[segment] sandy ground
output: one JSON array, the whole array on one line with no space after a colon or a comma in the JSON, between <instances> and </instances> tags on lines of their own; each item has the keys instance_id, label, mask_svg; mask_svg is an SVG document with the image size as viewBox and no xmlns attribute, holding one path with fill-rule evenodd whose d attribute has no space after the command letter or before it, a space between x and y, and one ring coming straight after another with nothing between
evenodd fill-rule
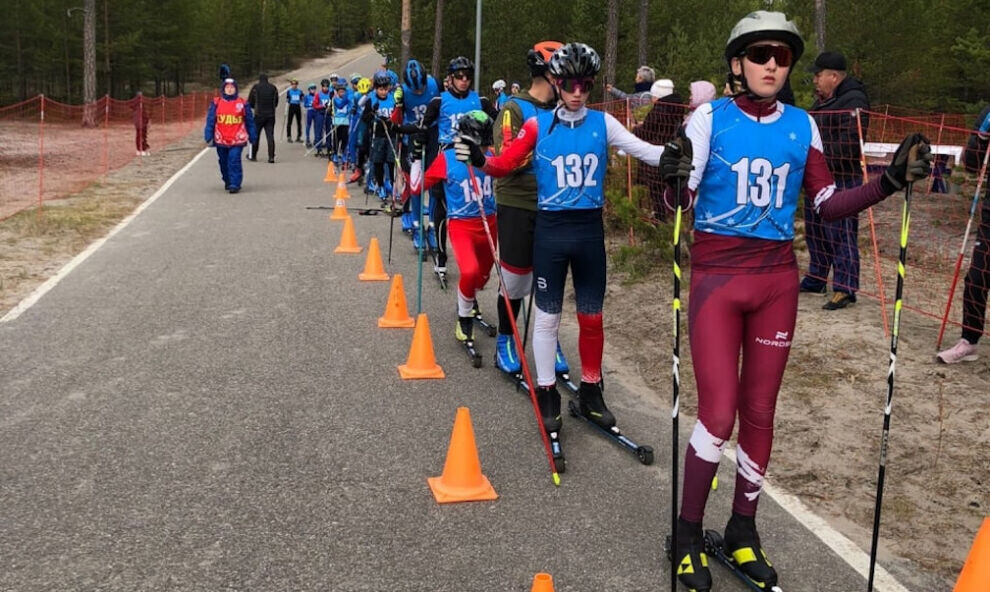
<instances>
[{"instance_id":1,"label":"sandy ground","mask_svg":"<svg viewBox=\"0 0 990 592\"><path fill-rule=\"evenodd\" d=\"M882 555L897 576L912 590L949 589L989 504L990 463L982 453L990 442L986 411L990 406L990 352L975 363L951 367L933 364L934 337L938 326L931 319L908 312L902 322L883 514ZM869 549L887 373L889 340L884 334L879 303L866 297L850 308L834 312L821 311L822 296L802 294L792 356L778 404L775 449L768 479L801 499L864 549ZM131 163L69 200L50 203L49 208L91 201L107 219L102 233L81 237L68 230L62 233L31 233L20 223L0 222L0 314L5 312L144 199L203 147L198 131L167 149ZM628 284L621 273L611 272L606 301L606 364L608 376L648 394L646 400L661 408L670 405L671 275L662 268L643 281ZM290 74L303 81L316 80L369 49L362 46L311 62L299 70L272 78L281 89ZM682 443L692 424L696 401L689 343L682 342ZM945 341L954 342L959 331L951 327ZM906 300L911 300L911 279L909 275Z\"/></svg>"}]
</instances>

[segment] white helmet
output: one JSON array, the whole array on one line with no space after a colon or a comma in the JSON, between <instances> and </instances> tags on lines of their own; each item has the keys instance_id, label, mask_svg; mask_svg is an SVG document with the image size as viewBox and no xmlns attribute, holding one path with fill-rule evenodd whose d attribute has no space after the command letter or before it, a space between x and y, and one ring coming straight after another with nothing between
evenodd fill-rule
<instances>
[{"instance_id":1,"label":"white helmet","mask_svg":"<svg viewBox=\"0 0 990 592\"><path fill-rule=\"evenodd\" d=\"M495 81L492 85L492 89L497 91L501 91L502 90L506 87L506 83L504 80L500 79Z\"/></svg>"},{"instance_id":2,"label":"white helmet","mask_svg":"<svg viewBox=\"0 0 990 592\"><path fill-rule=\"evenodd\" d=\"M804 50L804 42L796 25L780 12L773 12L760 10L748 14L733 27L725 47L725 59L730 62L732 58L740 56L748 45L756 40L769 39L780 41L790 46L793 53L793 61L797 62Z\"/></svg>"}]
</instances>

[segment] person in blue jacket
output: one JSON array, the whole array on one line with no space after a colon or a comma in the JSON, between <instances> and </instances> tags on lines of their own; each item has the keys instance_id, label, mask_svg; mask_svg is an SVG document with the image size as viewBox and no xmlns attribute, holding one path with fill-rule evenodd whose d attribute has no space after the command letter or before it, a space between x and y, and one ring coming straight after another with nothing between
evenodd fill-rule
<instances>
[{"instance_id":1,"label":"person in blue jacket","mask_svg":"<svg viewBox=\"0 0 990 592\"><path fill-rule=\"evenodd\" d=\"M293 119L296 121L296 142L302 142L302 137L301 128L302 122L301 111L304 93L298 86L298 79L290 79L290 87L286 92L287 114L286 134L288 143L293 143L291 131Z\"/></svg>"},{"instance_id":2,"label":"person in blue jacket","mask_svg":"<svg viewBox=\"0 0 990 592\"><path fill-rule=\"evenodd\" d=\"M236 81L232 78L227 78L222 83L219 96L215 97L209 108L204 131L204 140L216 146L221 176L224 182L225 188L229 193L234 194L240 190L243 178L242 162L241 158L244 145L257 142L257 133L250 104L244 99L239 97Z\"/></svg>"},{"instance_id":3,"label":"person in blue jacket","mask_svg":"<svg viewBox=\"0 0 990 592\"><path fill-rule=\"evenodd\" d=\"M316 91L317 87L315 83L309 83L306 95L303 98L303 107L306 111L305 132L305 144L306 148L311 148L313 144L311 133L315 136L317 132L316 124L317 114L316 115L317 108L313 105L316 101Z\"/></svg>"},{"instance_id":4,"label":"person in blue jacket","mask_svg":"<svg viewBox=\"0 0 990 592\"><path fill-rule=\"evenodd\" d=\"M417 60L410 59L403 72L403 82L401 86L401 95L397 93L402 114L403 130L411 127L425 131L421 126L428 104L440 94L438 85L435 79L429 75ZM420 237L418 229L421 223L416 218L421 208L421 193L412 193L410 199L405 201L402 219L403 232L413 233L414 244L418 250ZM405 133L400 147L400 163L404 172L408 174L411 169L411 134ZM436 247L435 238L430 234L431 249Z\"/></svg>"}]
</instances>

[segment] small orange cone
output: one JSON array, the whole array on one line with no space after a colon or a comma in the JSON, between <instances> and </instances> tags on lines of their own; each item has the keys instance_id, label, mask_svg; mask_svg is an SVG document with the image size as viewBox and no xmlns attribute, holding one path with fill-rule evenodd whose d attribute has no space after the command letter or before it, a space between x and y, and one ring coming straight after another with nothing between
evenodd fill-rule
<instances>
[{"instance_id":1,"label":"small orange cone","mask_svg":"<svg viewBox=\"0 0 990 592\"><path fill-rule=\"evenodd\" d=\"M335 249L334 253L347 253L354 254L359 253L363 250L357 243L352 218L348 215L344 221L344 225L339 245Z\"/></svg>"},{"instance_id":2,"label":"small orange cone","mask_svg":"<svg viewBox=\"0 0 990 592\"><path fill-rule=\"evenodd\" d=\"M345 200L350 198L343 175L342 174L338 183L334 196L335 199L340 200Z\"/></svg>"},{"instance_id":3,"label":"small orange cone","mask_svg":"<svg viewBox=\"0 0 990 592\"><path fill-rule=\"evenodd\" d=\"M400 377L405 379L446 378L443 370L436 362L431 338L428 318L425 313L420 313L417 318L412 343L406 364L398 366Z\"/></svg>"},{"instance_id":4,"label":"small orange cone","mask_svg":"<svg viewBox=\"0 0 990 592\"><path fill-rule=\"evenodd\" d=\"M329 183L336 182L337 178L333 164L332 160L328 161L328 166L325 178L324 177L324 182Z\"/></svg>"},{"instance_id":5,"label":"small orange cone","mask_svg":"<svg viewBox=\"0 0 990 592\"><path fill-rule=\"evenodd\" d=\"M363 272L359 274L359 281L389 281L389 276L384 270L379 245L378 239L374 236L370 241L369 250L366 259L365 267Z\"/></svg>"},{"instance_id":6,"label":"small orange cone","mask_svg":"<svg viewBox=\"0 0 990 592\"><path fill-rule=\"evenodd\" d=\"M531 592L554 592L553 581L551 575L546 573L539 573L534 576L531 589Z\"/></svg>"},{"instance_id":7,"label":"small orange cone","mask_svg":"<svg viewBox=\"0 0 990 592\"><path fill-rule=\"evenodd\" d=\"M954 592L985 592L990 584L990 518L985 518L977 534L954 588Z\"/></svg>"},{"instance_id":8,"label":"small orange cone","mask_svg":"<svg viewBox=\"0 0 990 592\"><path fill-rule=\"evenodd\" d=\"M404 291L402 276L401 274L395 274L391 284L389 297L387 302L384 316L380 317L378 321L378 327L383 328L411 328L415 326L415 321L409 316Z\"/></svg>"},{"instance_id":9,"label":"small orange cone","mask_svg":"<svg viewBox=\"0 0 990 592\"><path fill-rule=\"evenodd\" d=\"M498 497L488 479L482 474L468 407L459 407L457 411L442 476L428 478L428 483L438 503L494 500ZM417 324L417 332L421 325Z\"/></svg>"},{"instance_id":10,"label":"small orange cone","mask_svg":"<svg viewBox=\"0 0 990 592\"><path fill-rule=\"evenodd\" d=\"M337 198L334 209L329 218L331 220L344 220L350 217L349 216L344 200Z\"/></svg>"}]
</instances>

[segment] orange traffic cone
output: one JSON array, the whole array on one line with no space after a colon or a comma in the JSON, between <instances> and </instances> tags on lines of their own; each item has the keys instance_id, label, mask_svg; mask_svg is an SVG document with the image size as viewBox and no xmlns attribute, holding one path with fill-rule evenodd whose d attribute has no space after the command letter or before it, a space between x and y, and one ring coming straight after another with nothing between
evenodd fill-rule
<instances>
[{"instance_id":1,"label":"orange traffic cone","mask_svg":"<svg viewBox=\"0 0 990 592\"><path fill-rule=\"evenodd\" d=\"M378 321L378 327L383 328L411 328L415 326L415 321L409 316L404 291L402 276L401 274L395 274L392 281L389 297L387 302L384 316L380 317Z\"/></svg>"},{"instance_id":2,"label":"orange traffic cone","mask_svg":"<svg viewBox=\"0 0 990 592\"><path fill-rule=\"evenodd\" d=\"M420 313L417 318L412 343L406 364L398 366L400 377L405 379L446 378L443 370L436 362L430 332L428 319L426 313Z\"/></svg>"},{"instance_id":3,"label":"orange traffic cone","mask_svg":"<svg viewBox=\"0 0 990 592\"><path fill-rule=\"evenodd\" d=\"M378 239L374 236L370 241L369 250L366 259L365 267L363 272L359 274L359 281L387 281L390 277L384 270L380 251Z\"/></svg>"},{"instance_id":4,"label":"orange traffic cone","mask_svg":"<svg viewBox=\"0 0 990 592\"><path fill-rule=\"evenodd\" d=\"M344 225L339 245L335 249L334 253L349 253L353 254L360 253L362 249L357 243L352 218L348 215L344 220Z\"/></svg>"},{"instance_id":5,"label":"orange traffic cone","mask_svg":"<svg viewBox=\"0 0 990 592\"><path fill-rule=\"evenodd\" d=\"M351 198L347 190L345 180L342 173L340 179L338 183L334 196L335 199L340 200L345 200Z\"/></svg>"},{"instance_id":6,"label":"orange traffic cone","mask_svg":"<svg viewBox=\"0 0 990 592\"><path fill-rule=\"evenodd\" d=\"M534 576L531 589L531 592L554 592L553 581L551 575L546 573L539 573Z\"/></svg>"},{"instance_id":7,"label":"orange traffic cone","mask_svg":"<svg viewBox=\"0 0 990 592\"><path fill-rule=\"evenodd\" d=\"M990 518L985 518L977 534L954 588L954 592L985 592L990 584Z\"/></svg>"},{"instance_id":8,"label":"orange traffic cone","mask_svg":"<svg viewBox=\"0 0 990 592\"><path fill-rule=\"evenodd\" d=\"M468 407L460 407L457 411L442 476L428 478L428 483L438 503L447 503L469 501L483 501L497 499L497 495L487 478L482 474ZM417 332L421 325L417 324Z\"/></svg>"},{"instance_id":9,"label":"orange traffic cone","mask_svg":"<svg viewBox=\"0 0 990 592\"><path fill-rule=\"evenodd\" d=\"M350 217L349 216L344 200L337 198L334 209L329 218L331 220L344 220Z\"/></svg>"},{"instance_id":10,"label":"orange traffic cone","mask_svg":"<svg viewBox=\"0 0 990 592\"><path fill-rule=\"evenodd\" d=\"M328 161L328 166L326 174L323 182L329 183L336 182L337 178L333 164L332 160Z\"/></svg>"}]
</instances>

